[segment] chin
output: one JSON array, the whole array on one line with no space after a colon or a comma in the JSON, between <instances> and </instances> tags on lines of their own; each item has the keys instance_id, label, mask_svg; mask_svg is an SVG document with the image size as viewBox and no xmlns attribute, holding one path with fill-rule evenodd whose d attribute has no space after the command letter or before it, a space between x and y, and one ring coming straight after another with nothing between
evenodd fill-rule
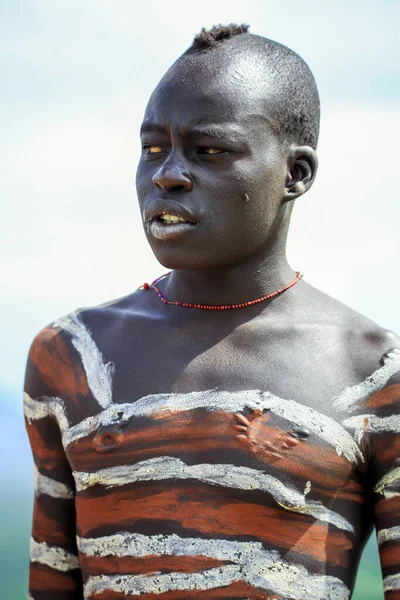
<instances>
[{"instance_id":1,"label":"chin","mask_svg":"<svg viewBox=\"0 0 400 600\"><path fill-rule=\"evenodd\" d=\"M229 259L216 261L215 257L220 255L216 252L210 252L208 256L204 252L183 250L182 248L165 248L161 250L160 248L155 249L152 247L153 253L160 264L168 270L181 270L196 271L220 269L235 266L241 260L233 261L231 256Z\"/></svg>"},{"instance_id":2,"label":"chin","mask_svg":"<svg viewBox=\"0 0 400 600\"><path fill-rule=\"evenodd\" d=\"M193 257L192 261L189 256L185 256L179 255L179 251L171 252L155 252L153 251L156 258L159 263L164 267L169 270L200 270L208 267L203 265L202 266L201 261L194 259Z\"/></svg>"}]
</instances>

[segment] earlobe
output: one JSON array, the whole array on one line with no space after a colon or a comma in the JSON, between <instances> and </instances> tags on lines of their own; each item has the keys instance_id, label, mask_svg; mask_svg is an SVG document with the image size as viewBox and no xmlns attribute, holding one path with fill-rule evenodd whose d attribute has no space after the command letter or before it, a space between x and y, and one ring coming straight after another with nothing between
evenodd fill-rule
<instances>
[{"instance_id":1,"label":"earlobe","mask_svg":"<svg viewBox=\"0 0 400 600\"><path fill-rule=\"evenodd\" d=\"M306 192L314 182L318 166L318 159L315 150L308 146L291 146L288 157L288 173L285 188L284 201L293 200Z\"/></svg>"},{"instance_id":2,"label":"earlobe","mask_svg":"<svg viewBox=\"0 0 400 600\"><path fill-rule=\"evenodd\" d=\"M294 199L294 197L297 197L305 193L308 189L303 181L299 181L295 183L291 182L287 187L287 191L291 194L291 199Z\"/></svg>"}]
</instances>

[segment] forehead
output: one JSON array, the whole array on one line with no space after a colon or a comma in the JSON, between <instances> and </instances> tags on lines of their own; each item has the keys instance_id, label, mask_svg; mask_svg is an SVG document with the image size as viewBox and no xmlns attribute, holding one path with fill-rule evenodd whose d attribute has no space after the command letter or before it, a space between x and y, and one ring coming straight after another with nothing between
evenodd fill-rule
<instances>
[{"instance_id":1,"label":"forehead","mask_svg":"<svg viewBox=\"0 0 400 600\"><path fill-rule=\"evenodd\" d=\"M166 127L194 125L209 122L228 125L232 128L246 129L260 126L260 122L267 123L272 119L273 96L265 85L254 85L254 78L244 71L243 66L236 61L228 61L223 64L219 61L200 60L185 60L175 63L160 81L150 98L145 113L145 121Z\"/></svg>"}]
</instances>

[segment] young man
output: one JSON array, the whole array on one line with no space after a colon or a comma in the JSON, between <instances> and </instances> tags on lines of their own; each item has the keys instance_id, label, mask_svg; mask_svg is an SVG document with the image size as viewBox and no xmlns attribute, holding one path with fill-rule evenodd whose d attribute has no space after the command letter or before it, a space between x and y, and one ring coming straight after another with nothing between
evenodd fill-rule
<instances>
[{"instance_id":1,"label":"young man","mask_svg":"<svg viewBox=\"0 0 400 600\"><path fill-rule=\"evenodd\" d=\"M316 175L319 101L314 79L306 64L290 49L248 32L246 26L231 25L202 32L159 82L148 103L141 132L143 150L137 173L137 190L147 238L159 262L173 272L128 296L101 306L73 312L41 331L32 344L26 373L25 413L36 466L36 494L32 534L30 596L36 600L98 599L112 600L130 596L160 600L205 598L305 600L341 600L350 599L360 555L373 525L377 528L387 600L400 600L400 464L400 338L308 284L286 261L285 245L293 202L310 188Z\"/></svg>"}]
</instances>

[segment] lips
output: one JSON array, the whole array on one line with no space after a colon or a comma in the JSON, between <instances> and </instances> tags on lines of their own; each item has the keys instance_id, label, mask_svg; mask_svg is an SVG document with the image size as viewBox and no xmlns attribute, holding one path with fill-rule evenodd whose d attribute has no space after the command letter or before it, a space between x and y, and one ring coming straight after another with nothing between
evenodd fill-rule
<instances>
[{"instance_id":1,"label":"lips","mask_svg":"<svg viewBox=\"0 0 400 600\"><path fill-rule=\"evenodd\" d=\"M148 233L155 238L165 241L165 240L174 239L194 230L198 224L197 217L187 208L182 206L173 200L154 200L143 212L143 217L146 224L146 228Z\"/></svg>"},{"instance_id":2,"label":"lips","mask_svg":"<svg viewBox=\"0 0 400 600\"><path fill-rule=\"evenodd\" d=\"M195 226L198 222L196 217L190 210L171 200L155 200L143 212L143 218L146 223L150 223L155 221L160 223L162 225L167 226L174 225L178 223L187 223Z\"/></svg>"}]
</instances>

